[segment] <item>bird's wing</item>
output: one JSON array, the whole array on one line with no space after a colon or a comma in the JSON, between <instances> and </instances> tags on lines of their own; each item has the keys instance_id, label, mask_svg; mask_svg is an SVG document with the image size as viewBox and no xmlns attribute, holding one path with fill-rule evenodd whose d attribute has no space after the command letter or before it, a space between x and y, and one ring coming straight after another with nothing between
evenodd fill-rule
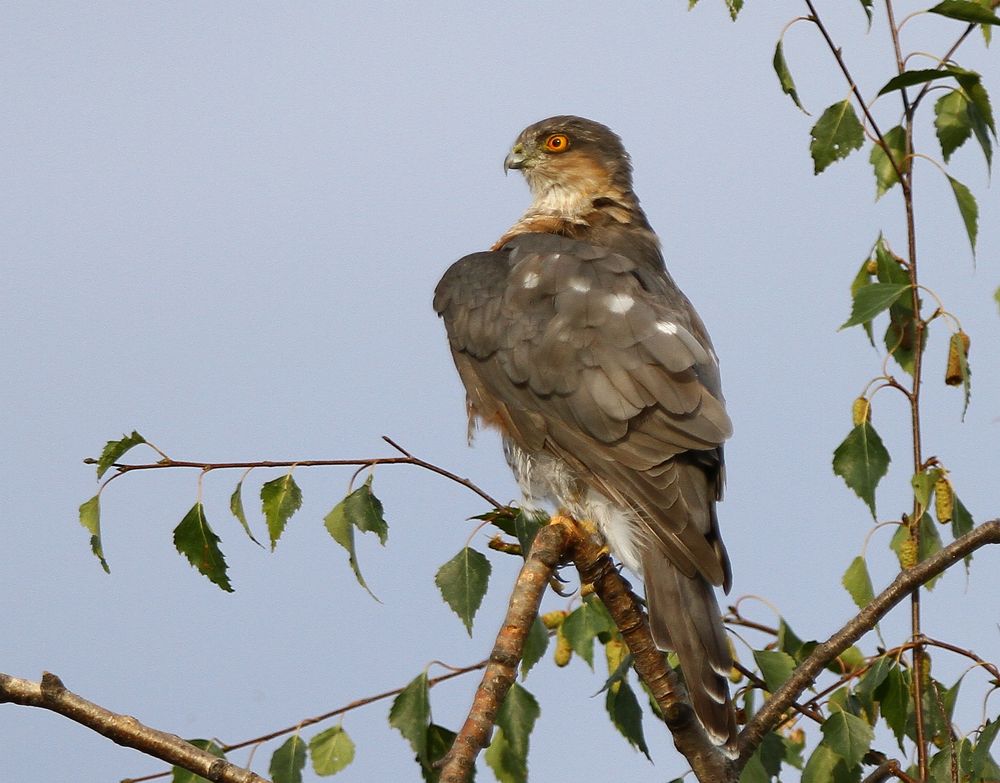
<instances>
[{"instance_id":1,"label":"bird's wing","mask_svg":"<svg viewBox=\"0 0 1000 783\"><path fill-rule=\"evenodd\" d=\"M721 482L721 445L732 431L720 391L717 361L704 327L688 301L670 280L658 259L641 263L604 248L550 234L525 234L510 241L502 250L466 256L450 268L435 291L435 309L444 318L455 360L468 392L471 412L500 428L527 452L547 451L573 466L584 481L606 496L637 513L660 550L688 577L698 572L714 585L729 583L728 563L715 526L713 508Z\"/></svg>"}]
</instances>

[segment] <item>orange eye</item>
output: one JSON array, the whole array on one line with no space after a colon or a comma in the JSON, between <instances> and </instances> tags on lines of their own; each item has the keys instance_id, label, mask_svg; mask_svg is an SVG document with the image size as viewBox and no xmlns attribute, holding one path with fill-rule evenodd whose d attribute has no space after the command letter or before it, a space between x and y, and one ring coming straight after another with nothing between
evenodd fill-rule
<instances>
[{"instance_id":1,"label":"orange eye","mask_svg":"<svg viewBox=\"0 0 1000 783\"><path fill-rule=\"evenodd\" d=\"M550 152L565 152L569 147L569 138L564 134L559 133L548 136L544 143L544 148Z\"/></svg>"}]
</instances>

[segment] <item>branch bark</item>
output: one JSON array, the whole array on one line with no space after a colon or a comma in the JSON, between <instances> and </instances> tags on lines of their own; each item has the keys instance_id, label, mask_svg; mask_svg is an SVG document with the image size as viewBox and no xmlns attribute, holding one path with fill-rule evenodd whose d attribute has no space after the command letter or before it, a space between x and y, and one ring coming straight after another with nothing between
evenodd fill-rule
<instances>
[{"instance_id":1,"label":"branch bark","mask_svg":"<svg viewBox=\"0 0 1000 783\"><path fill-rule=\"evenodd\" d=\"M980 547L1000 543L1000 518L985 523L955 541L934 555L898 575L894 581L843 627L815 649L763 706L741 733L738 742L739 757L738 764L742 768L768 732L774 728L801 693L811 684L825 665L874 627L878 621L916 589Z\"/></svg>"},{"instance_id":2,"label":"branch bark","mask_svg":"<svg viewBox=\"0 0 1000 783\"><path fill-rule=\"evenodd\" d=\"M526 638L537 614L540 603L550 579L567 550L572 532L567 524L552 523L539 530L515 584L506 616L466 720L444 760L440 779L441 783L463 783L470 780L478 753L488 745L499 708L516 677Z\"/></svg>"},{"instance_id":3,"label":"branch bark","mask_svg":"<svg viewBox=\"0 0 1000 783\"><path fill-rule=\"evenodd\" d=\"M269 783L266 779L192 745L177 736L146 726L133 717L112 712L68 690L56 675L45 672L40 683L0 673L0 703L6 702L47 709L65 716L109 738L117 744L133 748L171 764L188 770L217 783Z\"/></svg>"},{"instance_id":4,"label":"branch bark","mask_svg":"<svg viewBox=\"0 0 1000 783\"><path fill-rule=\"evenodd\" d=\"M666 663L666 657L656 646L651 636L645 613L627 581L615 567L599 534L579 523L571 547L571 555L579 571L582 583L591 584L616 624L632 653L634 668L649 688L671 733L675 747L691 765L696 777L703 783L727 783L739 780L739 768L723 749L712 743L691 707L684 686L677 675Z\"/></svg>"}]
</instances>

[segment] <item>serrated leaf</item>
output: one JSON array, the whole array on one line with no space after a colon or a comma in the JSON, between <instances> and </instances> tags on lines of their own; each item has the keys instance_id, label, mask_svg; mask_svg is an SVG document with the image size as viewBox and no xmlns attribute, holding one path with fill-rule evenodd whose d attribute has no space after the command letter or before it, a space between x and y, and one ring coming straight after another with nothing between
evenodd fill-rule
<instances>
[{"instance_id":1,"label":"serrated leaf","mask_svg":"<svg viewBox=\"0 0 1000 783\"><path fill-rule=\"evenodd\" d=\"M211 783L207 779L180 767L174 766L172 769L172 783ZM225 755L220 745L213 740L203 739L190 739L185 741L219 758L225 758Z\"/></svg>"},{"instance_id":2,"label":"serrated leaf","mask_svg":"<svg viewBox=\"0 0 1000 783\"><path fill-rule=\"evenodd\" d=\"M1000 24L1000 19L987 8L980 4L971 0L945 0L927 11L961 21L972 23L995 25Z\"/></svg>"},{"instance_id":3,"label":"serrated leaf","mask_svg":"<svg viewBox=\"0 0 1000 783\"><path fill-rule=\"evenodd\" d=\"M968 111L968 100L960 90L952 90L937 100L934 107L935 118L934 122L936 134L940 144L944 161L948 162L952 153L968 140L972 133L972 126Z\"/></svg>"},{"instance_id":4,"label":"serrated leaf","mask_svg":"<svg viewBox=\"0 0 1000 783\"><path fill-rule=\"evenodd\" d=\"M471 638L473 620L487 590L491 566L489 560L481 553L469 547L465 547L439 569L435 577L435 583L448 606L460 617Z\"/></svg>"},{"instance_id":5,"label":"serrated leaf","mask_svg":"<svg viewBox=\"0 0 1000 783\"><path fill-rule=\"evenodd\" d=\"M549 643L549 633L540 619L536 617L526 638L521 661L521 677L522 681L527 678L528 673L545 654Z\"/></svg>"},{"instance_id":6,"label":"serrated leaf","mask_svg":"<svg viewBox=\"0 0 1000 783\"><path fill-rule=\"evenodd\" d=\"M269 770L273 783L302 783L302 772L306 764L306 742L296 733L287 739L272 755Z\"/></svg>"},{"instance_id":7,"label":"serrated leaf","mask_svg":"<svg viewBox=\"0 0 1000 783\"><path fill-rule=\"evenodd\" d=\"M82 526L91 533L90 541L92 553L99 561L105 573L110 573L110 568L104 556L100 530L100 499L98 494L79 506L79 521Z\"/></svg>"},{"instance_id":8,"label":"serrated leaf","mask_svg":"<svg viewBox=\"0 0 1000 783\"><path fill-rule=\"evenodd\" d=\"M876 201L900 180L897 168L905 174L908 170L910 163L906 156L906 133L902 126L895 126L882 136L891 154L891 158L885 149L877 142L873 144L869 159L873 167L876 180Z\"/></svg>"},{"instance_id":9,"label":"serrated leaf","mask_svg":"<svg viewBox=\"0 0 1000 783\"><path fill-rule=\"evenodd\" d=\"M987 722L981 731L971 754L970 765L973 781L982 778L987 769L990 758L990 748L996 738L1000 725L1000 718L991 722Z\"/></svg>"},{"instance_id":10,"label":"serrated leaf","mask_svg":"<svg viewBox=\"0 0 1000 783\"><path fill-rule=\"evenodd\" d=\"M876 696L879 700L883 718L895 735L897 742L901 744L905 731L910 698L909 687L909 678L897 666L893 666L888 672L884 682L876 691Z\"/></svg>"},{"instance_id":11,"label":"serrated leaf","mask_svg":"<svg viewBox=\"0 0 1000 783\"><path fill-rule=\"evenodd\" d=\"M811 135L810 151L814 162L814 173L819 174L833 163L845 157L863 145L864 139L863 129L849 100L845 100L827 108L810 131Z\"/></svg>"},{"instance_id":12,"label":"serrated leaf","mask_svg":"<svg viewBox=\"0 0 1000 783\"><path fill-rule=\"evenodd\" d=\"M433 723L428 726L427 733L427 743L429 763L420 767L422 776L425 783L439 783L441 772L441 766L437 763L442 760L451 748L456 737L456 733L442 726ZM473 766L469 779L471 783L475 780L475 769Z\"/></svg>"},{"instance_id":13,"label":"serrated leaf","mask_svg":"<svg viewBox=\"0 0 1000 783\"><path fill-rule=\"evenodd\" d=\"M260 492L262 503L262 510L267 524L272 552L291 516L301 507L302 499L301 491L293 479L292 474L288 473L263 485Z\"/></svg>"},{"instance_id":14,"label":"serrated leaf","mask_svg":"<svg viewBox=\"0 0 1000 783\"><path fill-rule=\"evenodd\" d=\"M540 714L540 708L534 696L520 685L514 682L503 701L498 712L496 725L503 730L512 751L526 762L529 745L529 737Z\"/></svg>"},{"instance_id":15,"label":"serrated leaf","mask_svg":"<svg viewBox=\"0 0 1000 783\"><path fill-rule=\"evenodd\" d=\"M874 0L859 0L866 14L868 21L870 27L872 21L873 9L873 4Z\"/></svg>"},{"instance_id":16,"label":"serrated leaf","mask_svg":"<svg viewBox=\"0 0 1000 783\"><path fill-rule=\"evenodd\" d=\"M875 245L876 275L878 282L883 283L900 284L907 285L910 281L907 270L902 265L901 260L892 252L883 236L880 235Z\"/></svg>"},{"instance_id":17,"label":"serrated leaf","mask_svg":"<svg viewBox=\"0 0 1000 783\"><path fill-rule=\"evenodd\" d=\"M995 137L996 133L991 103L987 92L982 83L981 75L976 72L952 66L952 71L970 102L970 108L974 109L980 120ZM974 125L976 120L973 118Z\"/></svg>"},{"instance_id":18,"label":"serrated leaf","mask_svg":"<svg viewBox=\"0 0 1000 783\"><path fill-rule=\"evenodd\" d=\"M955 178L948 176L949 182L952 188L970 243L973 254L975 256L978 227L978 205L970 190Z\"/></svg>"},{"instance_id":19,"label":"serrated leaf","mask_svg":"<svg viewBox=\"0 0 1000 783\"><path fill-rule=\"evenodd\" d=\"M626 679L621 679L614 688L609 688L606 694L605 706L612 724L631 746L641 752L651 761L651 757L645 740L642 725L642 709L635 694Z\"/></svg>"},{"instance_id":20,"label":"serrated leaf","mask_svg":"<svg viewBox=\"0 0 1000 783\"><path fill-rule=\"evenodd\" d=\"M408 684L393 701L389 716L389 725L396 729L408 740L422 765L427 765L429 761L427 739L427 731L430 724L430 707L427 675L424 671Z\"/></svg>"},{"instance_id":21,"label":"serrated leaf","mask_svg":"<svg viewBox=\"0 0 1000 783\"><path fill-rule=\"evenodd\" d=\"M783 43L780 38L777 43L772 63L783 93L789 96L800 110L808 114L801 103L791 74L783 53Z\"/></svg>"},{"instance_id":22,"label":"serrated leaf","mask_svg":"<svg viewBox=\"0 0 1000 783\"><path fill-rule=\"evenodd\" d=\"M318 776L328 776L333 775L341 771L351 764L355 755L355 745L342 726L338 725L323 731L311 738L308 745L313 769Z\"/></svg>"},{"instance_id":23,"label":"serrated leaf","mask_svg":"<svg viewBox=\"0 0 1000 783\"><path fill-rule=\"evenodd\" d=\"M972 530L974 526L974 521L972 516L957 495L955 495L952 519L952 533L955 538L959 538Z\"/></svg>"},{"instance_id":24,"label":"serrated leaf","mask_svg":"<svg viewBox=\"0 0 1000 783\"><path fill-rule=\"evenodd\" d=\"M491 742L484 755L484 759L493 772L499 783L527 783L528 779L526 765L523 760L514 753L504 731L498 728L494 731Z\"/></svg>"},{"instance_id":25,"label":"serrated leaf","mask_svg":"<svg viewBox=\"0 0 1000 783\"><path fill-rule=\"evenodd\" d=\"M856 556L842 577L842 583L858 607L863 609L874 599L873 587L864 557Z\"/></svg>"},{"instance_id":26,"label":"serrated leaf","mask_svg":"<svg viewBox=\"0 0 1000 783\"><path fill-rule=\"evenodd\" d=\"M875 500L875 490L879 482L886 474L890 461L890 457L880 438L870 422L863 422L854 428L834 452L833 461L833 472L843 478L848 487L867 504L874 519L876 515Z\"/></svg>"},{"instance_id":27,"label":"serrated leaf","mask_svg":"<svg viewBox=\"0 0 1000 783\"><path fill-rule=\"evenodd\" d=\"M96 466L97 478L101 479L107 470L132 448L146 442L144 438L136 430L129 435L123 435L122 439L115 441L108 441L103 449Z\"/></svg>"},{"instance_id":28,"label":"serrated leaf","mask_svg":"<svg viewBox=\"0 0 1000 783\"><path fill-rule=\"evenodd\" d=\"M361 573L356 553L354 535L354 527L347 513L346 498L332 509L324 518L324 524L331 537L347 551L349 558L349 563L358 583L374 598L378 600L367 584Z\"/></svg>"},{"instance_id":29,"label":"serrated leaf","mask_svg":"<svg viewBox=\"0 0 1000 783\"><path fill-rule=\"evenodd\" d=\"M769 691L773 693L791 676L795 667L795 660L785 652L765 650L754 650L753 654L758 667Z\"/></svg>"},{"instance_id":30,"label":"serrated leaf","mask_svg":"<svg viewBox=\"0 0 1000 783\"><path fill-rule=\"evenodd\" d=\"M254 536L247 520L242 500L242 489L243 479L241 479L236 486L230 498L230 510L233 515L240 523L249 539L259 546L262 546Z\"/></svg>"},{"instance_id":31,"label":"serrated leaf","mask_svg":"<svg viewBox=\"0 0 1000 783\"><path fill-rule=\"evenodd\" d=\"M820 743L815 749L808 760L802 772L801 783L842 783L846 778L846 767L842 758L824 743Z\"/></svg>"},{"instance_id":32,"label":"serrated leaf","mask_svg":"<svg viewBox=\"0 0 1000 783\"><path fill-rule=\"evenodd\" d=\"M210 527L205 516L203 505L197 501L175 529L173 535L173 542L178 552L184 556L199 572L226 592L233 592L227 573L227 566L219 545L220 539Z\"/></svg>"},{"instance_id":33,"label":"serrated leaf","mask_svg":"<svg viewBox=\"0 0 1000 783\"><path fill-rule=\"evenodd\" d=\"M864 720L847 712L840 711L832 713L828 719L824 722L821 728L825 741L834 752L843 758L849 768L857 765L868 751L874 738L874 734L870 725Z\"/></svg>"},{"instance_id":34,"label":"serrated leaf","mask_svg":"<svg viewBox=\"0 0 1000 783\"><path fill-rule=\"evenodd\" d=\"M797 662L801 662L806 657L801 654L803 643L800 637L793 631L784 618L780 618L778 627L777 640L778 649L788 654Z\"/></svg>"},{"instance_id":35,"label":"serrated leaf","mask_svg":"<svg viewBox=\"0 0 1000 783\"><path fill-rule=\"evenodd\" d=\"M744 0L724 0L729 11L732 21L736 21L739 13L742 9L744 5Z\"/></svg>"},{"instance_id":36,"label":"serrated leaf","mask_svg":"<svg viewBox=\"0 0 1000 783\"><path fill-rule=\"evenodd\" d=\"M880 282L861 287L853 298L851 316L840 328L840 330L871 321L877 315L887 309L910 288L910 284L884 283Z\"/></svg>"}]
</instances>

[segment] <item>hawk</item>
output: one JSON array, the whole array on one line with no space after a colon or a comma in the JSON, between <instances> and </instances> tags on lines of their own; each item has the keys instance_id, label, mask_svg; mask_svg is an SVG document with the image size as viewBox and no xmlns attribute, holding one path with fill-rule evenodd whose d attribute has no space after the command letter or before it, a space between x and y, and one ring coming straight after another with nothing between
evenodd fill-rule
<instances>
[{"instance_id":1,"label":"hawk","mask_svg":"<svg viewBox=\"0 0 1000 783\"><path fill-rule=\"evenodd\" d=\"M435 290L434 308L444 320L455 364L466 390L470 425L488 425L500 431L506 457L530 508L549 501L574 518L594 521L614 555L643 579L652 636L659 648L677 652L696 714L714 741L723 745L735 737L735 719L728 691L731 655L713 587L730 588L731 567L720 536L715 507L723 486L723 443L732 433L721 390L718 360L702 320L666 270L658 241L633 191L631 161L619 137L604 125L576 116L556 116L533 124L520 133L504 162L504 170L517 169L524 174L534 200L523 216L487 251L467 255L449 268Z\"/></svg>"}]
</instances>

